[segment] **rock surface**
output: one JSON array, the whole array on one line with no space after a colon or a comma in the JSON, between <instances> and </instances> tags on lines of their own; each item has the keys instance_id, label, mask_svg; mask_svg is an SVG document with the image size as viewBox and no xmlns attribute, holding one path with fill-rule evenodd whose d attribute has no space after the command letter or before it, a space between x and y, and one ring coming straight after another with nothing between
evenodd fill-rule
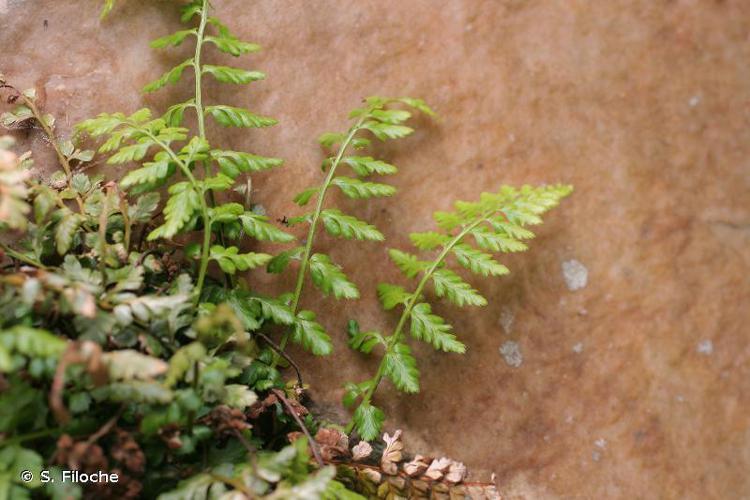
<instances>
[{"instance_id":1,"label":"rock surface","mask_svg":"<svg viewBox=\"0 0 750 500\"><path fill-rule=\"evenodd\" d=\"M511 276L473 283L489 298L490 306L469 312L438 305L470 349L465 356L437 354L418 346L423 375L421 394L407 398L385 390L379 401L387 408L389 429L404 428L408 448L444 454L466 462L470 469L497 473L500 490L509 498L750 498L750 279L750 3L744 0L585 0L409 1L381 0L259 1L217 0L218 14L243 38L261 43L266 50L239 63L268 73L268 79L246 88L208 86L209 101L239 104L280 119L280 126L264 131L209 131L216 144L286 158L285 170L255 177L253 197L275 217L299 214L290 197L320 176L317 134L342 128L347 111L369 94L422 96L442 115L437 123L419 119L417 134L379 152L401 168L396 199L351 206L351 211L383 228L390 246L407 247L407 232L431 228L431 212L505 183L569 182L577 192L549 217L529 252L506 258ZM189 54L189 48L158 53L148 48L148 41L178 28L174 3L122 0L110 19L98 23L98 1L0 0L0 71L21 87L36 86L66 134L74 122L102 111L133 110L145 104L157 108L190 94L190 80L159 94L144 96L138 89ZM335 304L308 293L304 305L320 312L336 342L335 363L296 354L319 401L337 406L344 380L361 379L374 366L345 348L344 324L354 314L367 328L391 328L397 318L379 311L374 291L376 280L400 280L381 245L322 241L319 248L329 251L364 291L358 304ZM562 263L574 260L587 268L586 286L573 291L566 285ZM518 344L524 362L510 367L498 351L507 340ZM289 288L291 277L282 287L261 274L253 277L256 288L270 292ZM43 168L44 144L30 136Z\"/></svg>"}]
</instances>

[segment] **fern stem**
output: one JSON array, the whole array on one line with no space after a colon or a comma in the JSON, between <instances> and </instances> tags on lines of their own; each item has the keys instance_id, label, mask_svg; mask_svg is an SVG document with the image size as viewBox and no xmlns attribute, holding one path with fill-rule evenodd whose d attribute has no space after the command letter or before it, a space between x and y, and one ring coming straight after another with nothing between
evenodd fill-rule
<instances>
[{"instance_id":1,"label":"fern stem","mask_svg":"<svg viewBox=\"0 0 750 500\"><path fill-rule=\"evenodd\" d=\"M200 21L196 37L196 45L193 60L193 65L195 85L194 96L194 106L197 116L198 131L200 138L207 142L207 137L205 125L205 117L204 108L202 102L202 69L201 64L202 50L207 22L209 9L208 0L203 0L201 10ZM212 175L210 162L204 161L202 163L205 175ZM208 195L210 206L215 208L216 200L213 191L209 191ZM225 280L227 285L234 286L235 280L233 275L225 274ZM223 228L220 228L218 236L222 246L226 246Z\"/></svg>"},{"instance_id":2,"label":"fern stem","mask_svg":"<svg viewBox=\"0 0 750 500\"><path fill-rule=\"evenodd\" d=\"M369 387L360 404L369 404L385 373L385 359L387 355L401 339L403 328L423 290L427 283L434 273L441 265L452 249L463 240L469 232L487 220L491 213L486 213L481 216L475 221L467 225L450 241L446 244L436 259L424 274L417 287L407 302L397 325L392 335L388 337L387 344L385 348L385 354L380 363L376 374L371 380ZM355 423L352 419L346 428L347 433L351 432Z\"/></svg>"},{"instance_id":3,"label":"fern stem","mask_svg":"<svg viewBox=\"0 0 750 500\"><path fill-rule=\"evenodd\" d=\"M33 259L25 255L15 251L4 243L0 243L0 249L6 254L12 258L38 268L47 270L49 268L40 262Z\"/></svg>"},{"instance_id":4,"label":"fern stem","mask_svg":"<svg viewBox=\"0 0 750 500\"><path fill-rule=\"evenodd\" d=\"M72 169L69 161L62 151L57 138L52 128L46 122L42 114L37 107L34 101L15 88L9 85L3 85L17 92L18 92L24 103L31 111L35 119L40 125L43 131L56 154L57 158L65 173L68 188L75 192L72 186ZM84 214L84 205L81 196L76 191L75 199L81 214Z\"/></svg>"},{"instance_id":5,"label":"fern stem","mask_svg":"<svg viewBox=\"0 0 750 500\"><path fill-rule=\"evenodd\" d=\"M340 163L343 157L345 152L355 135L360 129L365 117L363 116L351 128L345 139L342 143L336 156L329 169L328 175L323 183L317 196L317 204L312 218L307 236L304 252L298 272L295 289L291 305L292 314L296 314L304 285L304 281L308 267L312 249L313 242L325 198L326 193L335 175L336 170ZM280 349L283 350L288 342L289 332L287 331L282 338L279 344ZM274 359L273 365L275 366L278 361L277 355Z\"/></svg>"},{"instance_id":6,"label":"fern stem","mask_svg":"<svg viewBox=\"0 0 750 500\"><path fill-rule=\"evenodd\" d=\"M198 277L194 294L194 299L196 303L198 302L205 279L208 267L209 259L209 251L211 236L211 223L208 206L205 199L205 191L199 184L188 167L174 152L168 145L158 139L154 134L147 130L139 127L135 124L132 124L147 136L154 141L154 143L164 150L179 167L192 186L199 194L201 217L204 225L200 264Z\"/></svg>"},{"instance_id":7,"label":"fern stem","mask_svg":"<svg viewBox=\"0 0 750 500\"><path fill-rule=\"evenodd\" d=\"M202 139L206 139L204 110L202 103L202 76L201 59L204 36L208 14L208 0L203 0L201 11L200 23L198 28L196 46L193 61L193 65L195 76L195 108L197 112L197 119L199 134Z\"/></svg>"}]
</instances>

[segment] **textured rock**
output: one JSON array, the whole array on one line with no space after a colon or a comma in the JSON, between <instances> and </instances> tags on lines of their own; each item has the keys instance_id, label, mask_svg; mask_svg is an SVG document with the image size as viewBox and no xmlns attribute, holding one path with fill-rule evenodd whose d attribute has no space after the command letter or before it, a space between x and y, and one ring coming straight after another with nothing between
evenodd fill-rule
<instances>
[{"instance_id":1,"label":"textured rock","mask_svg":"<svg viewBox=\"0 0 750 500\"><path fill-rule=\"evenodd\" d=\"M253 197L275 217L300 213L288 200L319 175L320 155L314 140L320 132L343 127L345 114L364 96L375 93L416 95L432 103L442 117L436 124L421 120L417 134L380 152L403 170L394 180L401 192L394 200L353 206L352 211L383 228L391 246L407 246L407 232L430 227L430 212L503 183L571 182L576 193L553 213L528 252L505 259L512 275L475 283L491 302L485 309L467 312L437 305L470 347L465 357L436 354L418 346L424 375L421 395L407 399L386 391L379 399L388 411L390 428L404 428L408 448L453 456L475 470L496 471L501 491L509 498L740 498L750 496L750 346L748 342L750 272L750 3L744 0L589 0L478 0L214 1L218 9L242 37L261 43L266 51L241 63L268 72L269 78L248 88L209 86L210 100L242 104L280 119L280 126L265 131L210 131L215 143L286 158L285 170L255 177ZM140 87L186 55L188 49L155 53L147 41L177 28L174 4L133 0L120 3L112 18L99 25L97 1L0 0L0 70L21 86L36 86L63 128L99 111L132 110L145 103L158 109L190 92L190 81L154 96L142 96ZM339 244L325 239L321 243L363 288L363 300L347 307L307 296L304 304L323 313L337 346L336 363L296 354L322 403L336 404L344 380L361 378L374 365L345 349L344 324L354 314L367 328L393 328L396 317L378 311L374 290L375 280L399 280L382 247L366 243ZM586 287L570 292L560 271L563 261L584 262L589 274ZM497 353L510 338L524 353L524 364L512 369ZM255 286L263 291L283 290L265 275L256 275ZM503 310L513 311L512 330L503 331ZM711 352L699 347L710 338Z\"/></svg>"}]
</instances>

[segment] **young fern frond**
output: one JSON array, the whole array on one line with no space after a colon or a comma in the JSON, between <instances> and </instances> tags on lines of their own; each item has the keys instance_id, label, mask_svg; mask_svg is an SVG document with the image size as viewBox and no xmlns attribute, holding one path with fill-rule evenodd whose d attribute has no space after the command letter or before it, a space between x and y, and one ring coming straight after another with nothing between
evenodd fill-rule
<instances>
[{"instance_id":1,"label":"young fern frond","mask_svg":"<svg viewBox=\"0 0 750 500\"><path fill-rule=\"evenodd\" d=\"M262 72L202 63L203 49L206 42L214 44L219 50L236 56L261 49L258 45L241 41L219 20L209 15L210 6L208 0L193 0L183 7L181 21L188 22L197 17L197 26L155 39L150 45L157 50L179 46L191 39L196 42L193 55L144 87L144 92L152 92L179 81L187 69L192 70L195 80L194 93L190 100L171 106L161 118L152 119L150 110L141 110L128 117L121 114L102 115L79 125L78 130L95 137L107 136L99 151L112 154L107 163L116 164L143 161L151 153L158 150L151 160L126 175L120 184L134 193L148 192L169 184L176 173L180 172L184 180L169 186L163 224L149 233L148 240L169 239L198 227L203 233L202 243L195 254L199 257L199 271L195 294L196 300L200 299L210 261L214 261L225 274L228 282L234 283L234 273L266 264L270 257L265 254L241 254L236 246L227 245L229 236L235 239L243 233L260 240L291 242L295 237L271 225L266 218L256 214L237 203L217 205L215 193L230 189L242 174L268 169L282 164L282 160L242 152L213 149L207 139L205 121L207 116L213 117L220 125L238 127L265 127L277 123L274 119L258 115L241 108L221 104L203 105L202 79L205 74L225 84L246 84L266 78ZM188 110L195 111L197 120L197 134L190 138L190 131L181 125ZM103 13L110 11L114 2L107 1ZM205 173L199 177L196 168L199 164ZM173 143L189 141L179 149ZM209 28L215 31L214 35L207 34Z\"/></svg>"},{"instance_id":2,"label":"young fern frond","mask_svg":"<svg viewBox=\"0 0 750 500\"><path fill-rule=\"evenodd\" d=\"M349 155L350 148L360 149L370 144L370 140L362 135L368 131L381 141L404 137L412 133L413 129L402 124L412 116L409 111L388 107L394 104L405 104L432 117L434 113L422 100L410 98L396 98L370 97L364 101L364 106L351 112L350 117L354 122L347 132L336 133L328 132L319 136L319 143L329 151L338 146L333 154L324 160L323 168L327 175L322 184L309 187L295 197L294 202L303 207L315 198L316 204L313 210L291 220L290 223L307 222L309 226L305 246L279 255L270 262L268 270L272 272L281 272L293 258L300 258L295 289L290 302L292 311L296 313L303 289L306 276L309 270L314 285L326 295L333 294L335 298L357 299L360 292L329 256L312 252L315 237L320 221L329 235L349 239L381 241L385 238L375 226L335 209L324 209L326 194L331 186L335 186L350 198L361 199L394 195L396 189L388 184L363 181L358 178L337 175L339 165L348 165L359 178L375 174L388 175L398 172L396 167L368 156ZM281 339L280 348L284 349L291 333L287 332Z\"/></svg>"},{"instance_id":3,"label":"young fern frond","mask_svg":"<svg viewBox=\"0 0 750 500\"><path fill-rule=\"evenodd\" d=\"M445 267L449 257L453 256L460 265L481 276L507 274L507 268L494 260L492 256L472 246L469 242L471 237L481 249L504 253L524 250L526 246L519 240L532 238L534 234L524 226L541 223L540 215L555 206L573 190L569 185L536 187L524 186L519 189L505 186L497 193L483 193L478 202L456 202L454 212L435 212L435 219L441 231L415 233L409 236L417 250L440 251L434 259L422 260L414 255L394 249L389 250L390 257L408 279L420 277L416 288L410 293L400 286L384 283L378 284L378 295L386 311L399 306L403 308L400 318L392 334L384 338L377 332L369 332L367 339L363 339L358 326L350 327L350 346L367 354L378 344L383 344L384 354L376 374L372 378L361 383L347 385L344 404L350 407L360 400L347 430L355 429L363 439L369 440L378 436L384 417L383 412L372 404L372 397L384 376L403 392L417 392L419 388L419 374L414 357L404 340L404 332L407 328L412 337L430 344L439 351L465 353L465 345L458 340L451 327L444 319L434 313L422 294L430 283L437 297L444 297L457 306L485 306L487 301L457 274Z\"/></svg>"}]
</instances>

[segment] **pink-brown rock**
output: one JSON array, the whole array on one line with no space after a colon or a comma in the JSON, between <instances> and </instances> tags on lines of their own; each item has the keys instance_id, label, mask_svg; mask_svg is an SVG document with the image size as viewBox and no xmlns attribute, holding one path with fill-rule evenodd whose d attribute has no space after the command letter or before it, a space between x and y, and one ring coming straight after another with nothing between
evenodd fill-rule
<instances>
[{"instance_id":1,"label":"pink-brown rock","mask_svg":"<svg viewBox=\"0 0 750 500\"><path fill-rule=\"evenodd\" d=\"M245 88L209 85L207 101L243 105L280 119L280 126L261 131L209 130L214 144L286 158L284 170L254 177L252 198L276 218L301 212L289 201L295 193L320 178L318 133L345 128L345 114L366 95L418 95L434 106L442 118L435 123L419 118L417 134L377 151L400 168L397 198L365 204L330 200L383 228L390 246L407 247L407 232L431 228L430 213L505 183L574 183L576 192L548 217L530 251L504 259L513 272L507 278L473 281L491 302L486 308L460 311L441 304L435 309L450 320L469 348L465 356L439 354L417 346L423 376L421 394L405 398L388 388L378 399L388 412L388 429L403 428L407 449L466 462L475 479L494 471L505 498L630 498L729 499L750 497L750 88L750 3L745 0L452 0L270 1L214 0L218 13L241 37L264 45L263 52L238 63L268 73L268 79ZM0 0L0 71L21 87L36 86L65 134L76 121L103 111L130 111L146 104L162 111L167 103L190 96L191 80L154 95L142 95L140 87L189 55L190 47L155 53L147 42L177 29L177 5L169 2L121 0L112 17L100 24L97 1ZM335 363L295 353L321 405L337 406L343 381L364 379L374 365L346 348L344 326L351 316L368 328L392 329L397 317L379 310L373 286L380 280L400 281L382 246L369 243L341 243L323 238L318 245L344 267L363 292L360 302L340 304L307 293L303 305L318 311L336 342ZM259 273L252 278L257 289L271 293L291 288ZM35 137L34 149L41 153L45 146ZM207 57L229 62L212 51Z\"/></svg>"}]
</instances>

